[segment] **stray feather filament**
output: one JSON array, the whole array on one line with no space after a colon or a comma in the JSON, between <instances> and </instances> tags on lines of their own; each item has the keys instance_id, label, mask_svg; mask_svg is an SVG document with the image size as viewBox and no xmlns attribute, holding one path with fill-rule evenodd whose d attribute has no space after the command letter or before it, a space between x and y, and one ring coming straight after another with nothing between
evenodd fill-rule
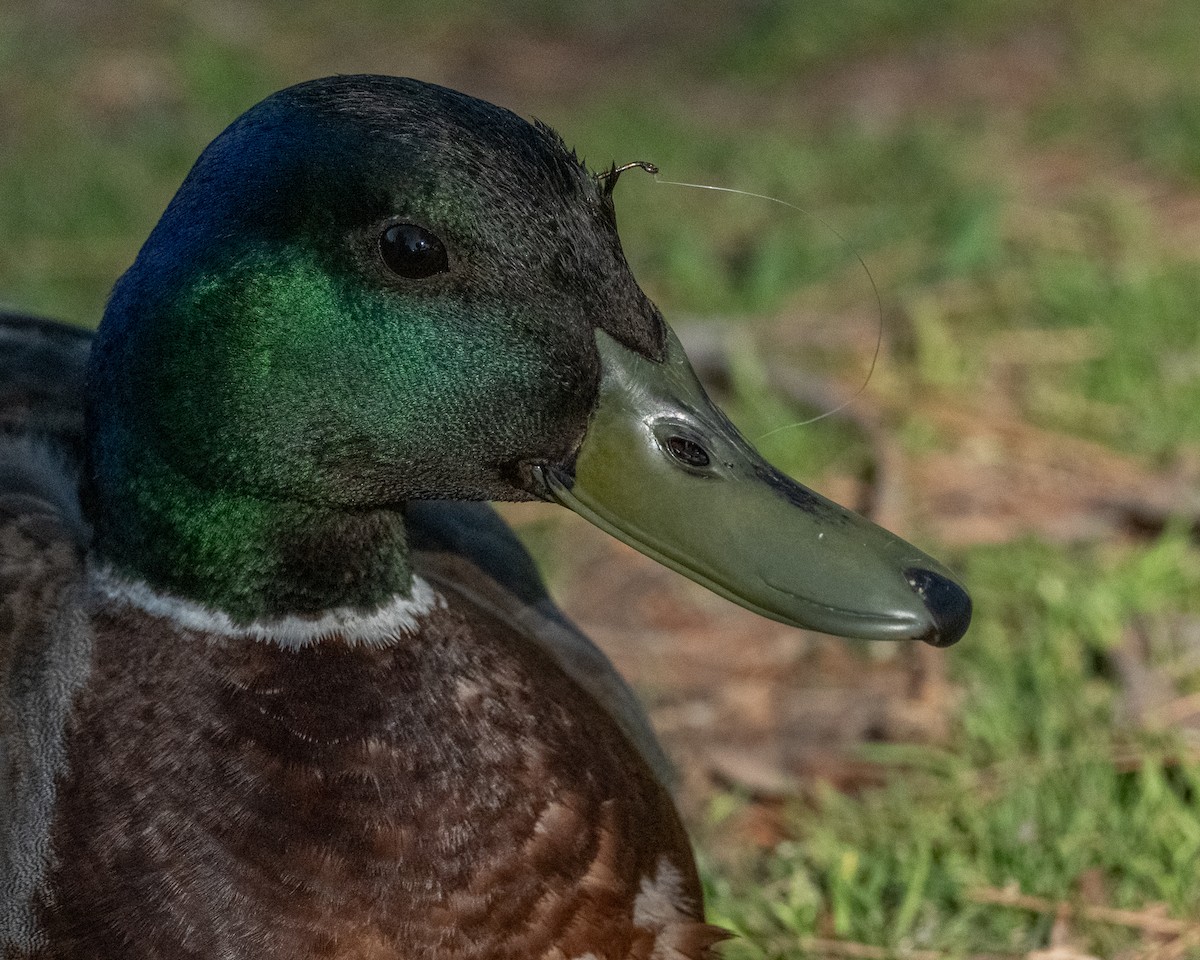
<instances>
[{"instance_id":1,"label":"stray feather filament","mask_svg":"<svg viewBox=\"0 0 1200 960\"><path fill-rule=\"evenodd\" d=\"M756 438L756 442L786 430L808 425L840 412L848 406L864 392L875 370L881 352L883 328L883 309L881 296L873 276L863 258L844 235L823 219L796 205L776 197L735 188L670 180L661 177L657 168L651 168L655 183L665 185L718 192L764 200L796 211L812 218L836 236L854 256L869 280L876 302L879 320L873 354L866 377L854 394L837 406L806 420L777 427ZM636 164L645 170L650 165Z\"/></svg>"}]
</instances>

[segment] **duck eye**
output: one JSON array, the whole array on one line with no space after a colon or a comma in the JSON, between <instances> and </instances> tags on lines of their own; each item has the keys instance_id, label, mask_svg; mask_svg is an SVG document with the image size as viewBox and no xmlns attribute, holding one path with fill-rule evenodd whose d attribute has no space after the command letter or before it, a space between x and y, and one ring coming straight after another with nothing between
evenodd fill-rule
<instances>
[{"instance_id":1,"label":"duck eye","mask_svg":"<svg viewBox=\"0 0 1200 960\"><path fill-rule=\"evenodd\" d=\"M668 451L676 460L690 467L704 467L709 465L710 458L707 452L701 445L690 439L675 434L666 438L665 444Z\"/></svg>"},{"instance_id":2,"label":"duck eye","mask_svg":"<svg viewBox=\"0 0 1200 960\"><path fill-rule=\"evenodd\" d=\"M387 226L380 238L380 253L385 264L396 275L410 279L418 279L427 277L448 270L448 256L444 245L438 237L420 226L408 222Z\"/></svg>"}]
</instances>

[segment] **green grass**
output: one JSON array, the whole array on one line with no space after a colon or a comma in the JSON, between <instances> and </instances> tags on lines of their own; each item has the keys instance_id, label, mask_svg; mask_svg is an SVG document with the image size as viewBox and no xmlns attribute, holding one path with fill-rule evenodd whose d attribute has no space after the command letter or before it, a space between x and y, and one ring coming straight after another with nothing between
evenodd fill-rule
<instances>
[{"instance_id":1,"label":"green grass","mask_svg":"<svg viewBox=\"0 0 1200 960\"><path fill-rule=\"evenodd\" d=\"M823 919L837 937L898 948L936 949L951 953L1028 951L1044 945L1053 917L975 902L972 890L1010 887L1055 901L1076 902L1085 875L1107 892L1109 905L1132 908L1161 902L1177 917L1200 916L1200 764L1178 764L1172 736L1144 736L1123 728L1109 656L1124 632L1135 627L1159 638L1159 657L1170 659L1180 612L1200 613L1200 558L1183 537L1170 536L1136 553L1102 548L1062 552L1034 543L971 551L964 565L980 614L969 640L950 654L954 674L964 689L964 703L952 742L942 747L874 746L865 755L895 769L887 787L850 798L825 789L789 813L794 838L730 876L727 870L711 870L713 915L746 938L728 953L729 957L800 957L796 943ZM1134 938L1117 928L1084 923L1074 933L1100 956L1111 956ZM1188 683L1200 681L1195 662Z\"/></svg>"},{"instance_id":2,"label":"green grass","mask_svg":"<svg viewBox=\"0 0 1200 960\"><path fill-rule=\"evenodd\" d=\"M631 262L670 318L726 322L742 341L805 316L851 317L864 326L846 341L871 344L879 315L861 255L881 290L887 349L878 376L887 396L931 395L975 409L1002 408L1044 427L1094 439L1154 464L1196 463L1200 451L1200 240L1187 224L1200 204L1200 73L1195 68L1200 6L1189 0L1032 3L958 0L732 3L611 4L601 10L553 0L532 4L317 3L185 4L146 0L55 7L31 2L0 14L0 302L89 325L196 154L234 115L274 88L320 73L362 70L469 79L472 88L554 123L596 167L637 158L659 163L663 177L767 192L801 208L659 184L631 171L618 187L618 211ZM1175 532L1154 543L1099 543L1071 548L1034 542L965 550L959 558L976 597L977 625L948 659L962 691L951 742L941 747L872 747L871 756L890 770L885 787L850 797L819 789L787 812L790 839L775 850L707 863L713 918L746 935L730 957L799 957L813 932L896 948L1020 953L1047 944L1053 917L975 902L971 890L1010 885L1056 901L1093 897L1129 909L1162 902L1175 917L1200 917L1200 771L1177 760L1182 732L1138 733L1123 722L1113 650L1131 630L1147 635L1183 693L1200 691L1200 670L1179 649L1200 615L1200 564L1195 543ZM951 85L898 107L823 108L839 77L881 59L894 66L992 50L1035 34L1055 59L1031 92L993 103ZM775 395L764 375L764 349L735 348L730 411L772 459L806 478L859 471L869 454L863 437L838 420L779 430L809 416ZM1089 345L1077 358L996 368L997 347L1007 335L1057 332ZM509 40L568 59L567 83L540 85L499 52ZM864 373L861 349L840 348L835 345L773 356L854 380ZM1112 926L1078 924L1075 937L1103 957L1128 947L1135 935ZM941 442L933 426L915 417L900 424L909 453Z\"/></svg>"},{"instance_id":3,"label":"green grass","mask_svg":"<svg viewBox=\"0 0 1200 960\"><path fill-rule=\"evenodd\" d=\"M821 0L800 4L777 0L760 3L722 46L724 65L736 75L752 78L760 82L780 81L796 73L836 67L854 59L904 52L914 45L952 42L956 40L984 40L1027 22L1033 14L1051 15L1064 4L1033 3L1028 0L911 0L905 4L887 0Z\"/></svg>"}]
</instances>

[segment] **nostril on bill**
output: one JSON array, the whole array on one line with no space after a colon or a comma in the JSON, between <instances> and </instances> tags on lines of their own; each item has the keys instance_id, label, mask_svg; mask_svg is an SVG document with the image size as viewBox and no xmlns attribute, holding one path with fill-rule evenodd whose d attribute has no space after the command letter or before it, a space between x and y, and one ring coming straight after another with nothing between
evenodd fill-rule
<instances>
[{"instance_id":1,"label":"nostril on bill","mask_svg":"<svg viewBox=\"0 0 1200 960\"><path fill-rule=\"evenodd\" d=\"M911 568L905 571L905 577L912 588L923 600L934 622L934 629L921 639L935 646L944 647L954 644L964 635L970 623L972 612L971 598L963 588L951 580L935 572L920 568Z\"/></svg>"}]
</instances>

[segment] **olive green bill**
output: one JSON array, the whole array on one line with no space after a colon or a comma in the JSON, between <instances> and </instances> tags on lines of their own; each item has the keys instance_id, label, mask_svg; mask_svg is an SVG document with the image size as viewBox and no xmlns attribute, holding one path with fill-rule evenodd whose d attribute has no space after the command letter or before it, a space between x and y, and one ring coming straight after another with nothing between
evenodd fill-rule
<instances>
[{"instance_id":1,"label":"olive green bill","mask_svg":"<svg viewBox=\"0 0 1200 960\"><path fill-rule=\"evenodd\" d=\"M572 470L543 466L535 468L546 494L631 546L751 611L790 625L862 639L919 639L941 647L960 640L970 621L972 603L966 591L942 564L889 532L789 478L766 462L707 396L675 335L669 330L666 358L658 363L624 347L601 330L596 333L602 365L600 398Z\"/></svg>"}]
</instances>

